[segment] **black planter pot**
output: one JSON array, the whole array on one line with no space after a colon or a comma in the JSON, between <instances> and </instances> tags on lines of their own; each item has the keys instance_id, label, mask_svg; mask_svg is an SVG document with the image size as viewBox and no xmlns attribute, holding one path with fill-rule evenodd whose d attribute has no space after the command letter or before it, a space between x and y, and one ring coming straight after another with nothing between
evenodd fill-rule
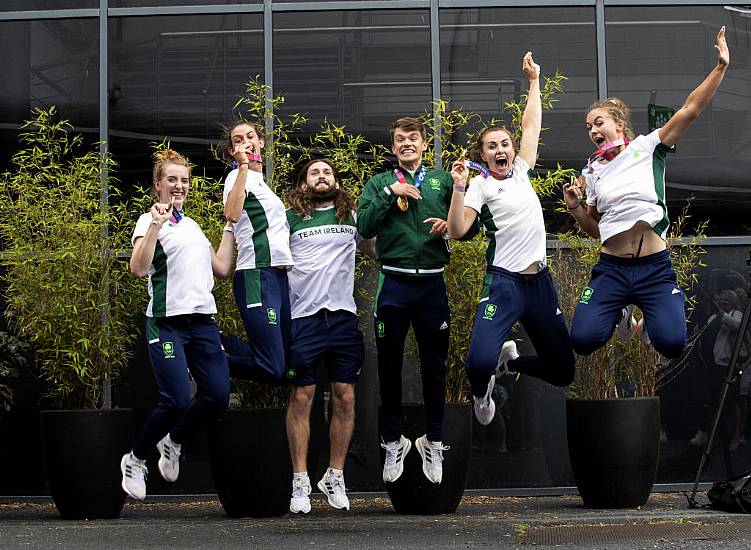
<instances>
[{"instance_id":1,"label":"black planter pot","mask_svg":"<svg viewBox=\"0 0 751 550\"><path fill-rule=\"evenodd\" d=\"M425 434L424 405L402 405L402 434L413 442L412 448L405 459L403 475L395 482L385 484L394 509L398 514L440 514L453 513L457 510L467 482L471 449L472 412L469 404L447 405L445 410L444 433L444 444L450 446L450 450L444 451L443 474L442 483L434 484L427 479L422 470L422 460L414 444L415 439ZM385 459L385 452L381 448L381 467Z\"/></svg>"},{"instance_id":2,"label":"black planter pot","mask_svg":"<svg viewBox=\"0 0 751 550\"><path fill-rule=\"evenodd\" d=\"M288 512L291 492L292 469L285 424L286 408L269 408L265 409L228 409L209 429L209 454L211 470L219 499L228 517L278 517ZM312 478L315 471L321 431L314 419L311 423L311 434L308 458L308 469Z\"/></svg>"},{"instance_id":3,"label":"black planter pot","mask_svg":"<svg viewBox=\"0 0 751 550\"><path fill-rule=\"evenodd\" d=\"M579 492L585 506L593 508L632 508L646 504L656 477L659 455L660 421L659 397L587 401L568 400L566 405L569 455L572 469Z\"/></svg>"},{"instance_id":4,"label":"black planter pot","mask_svg":"<svg viewBox=\"0 0 751 550\"><path fill-rule=\"evenodd\" d=\"M103 410L41 411L41 419L45 466L53 499L62 518L69 519L111 519L119 517L126 498L121 486L120 459L131 448L133 428L133 409L111 409Z\"/></svg>"}]
</instances>

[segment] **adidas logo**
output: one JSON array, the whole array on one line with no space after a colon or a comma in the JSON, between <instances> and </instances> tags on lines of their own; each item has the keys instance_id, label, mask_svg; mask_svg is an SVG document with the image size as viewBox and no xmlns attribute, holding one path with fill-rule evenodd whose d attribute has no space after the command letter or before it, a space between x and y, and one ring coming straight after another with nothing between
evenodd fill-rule
<instances>
[{"instance_id":1,"label":"adidas logo","mask_svg":"<svg viewBox=\"0 0 751 550\"><path fill-rule=\"evenodd\" d=\"M439 328L439 330L443 330L448 329L448 325L446 321L444 321Z\"/></svg>"},{"instance_id":2,"label":"adidas logo","mask_svg":"<svg viewBox=\"0 0 751 550\"><path fill-rule=\"evenodd\" d=\"M680 290L678 288L674 288L671 293L671 295L678 294L680 293Z\"/></svg>"},{"instance_id":3,"label":"adidas logo","mask_svg":"<svg viewBox=\"0 0 751 550\"><path fill-rule=\"evenodd\" d=\"M556 310L556 315L561 315L562 313L562 312L558 307Z\"/></svg>"}]
</instances>

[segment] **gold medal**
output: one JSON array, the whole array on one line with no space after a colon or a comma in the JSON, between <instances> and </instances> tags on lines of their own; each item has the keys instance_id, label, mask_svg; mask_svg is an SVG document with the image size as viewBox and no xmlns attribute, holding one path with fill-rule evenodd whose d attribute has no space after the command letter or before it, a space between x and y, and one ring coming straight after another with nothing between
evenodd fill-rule
<instances>
[{"instance_id":1,"label":"gold medal","mask_svg":"<svg viewBox=\"0 0 751 550\"><path fill-rule=\"evenodd\" d=\"M400 196L397 200L397 205L400 210L404 212L408 211L409 205L409 204L408 200L404 197Z\"/></svg>"}]
</instances>

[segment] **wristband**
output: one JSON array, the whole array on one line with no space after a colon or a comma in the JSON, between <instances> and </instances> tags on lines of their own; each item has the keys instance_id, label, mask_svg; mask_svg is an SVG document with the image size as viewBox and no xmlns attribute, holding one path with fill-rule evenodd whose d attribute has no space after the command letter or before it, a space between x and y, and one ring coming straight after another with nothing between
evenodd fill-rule
<instances>
[{"instance_id":1,"label":"wristband","mask_svg":"<svg viewBox=\"0 0 751 550\"><path fill-rule=\"evenodd\" d=\"M161 223L155 219L152 219L151 224L154 225L158 226L160 229L163 225L163 223Z\"/></svg>"},{"instance_id":2,"label":"wristband","mask_svg":"<svg viewBox=\"0 0 751 550\"><path fill-rule=\"evenodd\" d=\"M231 223L227 223L223 229L223 231L234 233L234 228L232 224Z\"/></svg>"},{"instance_id":3,"label":"wristband","mask_svg":"<svg viewBox=\"0 0 751 550\"><path fill-rule=\"evenodd\" d=\"M248 165L251 163L247 162L240 162L239 164L238 162L238 167L244 165L250 166Z\"/></svg>"},{"instance_id":4,"label":"wristband","mask_svg":"<svg viewBox=\"0 0 751 550\"><path fill-rule=\"evenodd\" d=\"M455 184L453 186L453 191L455 192L459 192L463 193L466 192L466 186L463 186Z\"/></svg>"},{"instance_id":5,"label":"wristband","mask_svg":"<svg viewBox=\"0 0 751 550\"><path fill-rule=\"evenodd\" d=\"M566 207L568 211L573 211L581 207L582 206L581 203L576 203L578 204L574 207L573 208L568 206Z\"/></svg>"}]
</instances>

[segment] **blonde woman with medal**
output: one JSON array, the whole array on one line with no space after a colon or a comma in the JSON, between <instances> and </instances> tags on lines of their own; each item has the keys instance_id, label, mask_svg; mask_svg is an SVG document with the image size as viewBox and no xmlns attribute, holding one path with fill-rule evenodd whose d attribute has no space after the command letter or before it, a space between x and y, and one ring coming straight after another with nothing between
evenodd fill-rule
<instances>
[{"instance_id":1,"label":"blonde woman with medal","mask_svg":"<svg viewBox=\"0 0 751 550\"><path fill-rule=\"evenodd\" d=\"M443 427L445 392L445 368L450 332L450 314L443 275L444 267L449 262L449 251L446 233L446 219L452 194L452 182L450 174L424 166L421 160L427 147L425 126L416 118L404 117L395 121L390 131L393 151L399 165L393 170L374 175L365 185L358 208L357 227L359 234L366 239L376 237L376 253L381 265L378 290L375 302L375 327L381 400L381 436L386 453L383 474L384 482L394 482L401 476L405 457L412 447L412 442L401 433L402 368L405 339L410 326L414 329L419 354L426 416L426 434L416 439L414 443L423 460L423 472L429 481L439 484L442 480L443 446Z\"/></svg>"},{"instance_id":2,"label":"blonde woman with medal","mask_svg":"<svg viewBox=\"0 0 751 550\"><path fill-rule=\"evenodd\" d=\"M451 238L462 237L480 217L489 242L485 283L477 310L467 360L467 370L474 402L474 411L479 423L488 425L496 413L492 393L496 377L514 371L539 378L557 386L566 386L572 382L574 374L574 356L550 272L546 265L546 234L541 205L529 179L536 162L542 118L539 78L540 70L530 51L523 58L523 71L529 80L528 100L522 119L522 136L518 152L510 132L502 127L492 126L481 131L469 152L470 160L461 158L452 164L454 192L448 219L448 233ZM520 357L514 341L505 341L517 320L522 323L538 355ZM469 167L479 172L467 185Z\"/></svg>"},{"instance_id":3,"label":"blonde woman with medal","mask_svg":"<svg viewBox=\"0 0 751 550\"><path fill-rule=\"evenodd\" d=\"M232 158L235 168L227 175L224 185L224 213L234 231L238 254L233 281L235 300L247 333L247 343L235 337L224 337L223 342L228 355L231 376L263 383L277 384L285 380L287 350L291 320L288 278L287 270L293 265L289 242L289 229L284 205L281 200L265 182L262 170L262 154L266 139L259 124L241 120L227 129L224 138L224 148Z\"/></svg>"},{"instance_id":4,"label":"blonde woman with medal","mask_svg":"<svg viewBox=\"0 0 751 550\"><path fill-rule=\"evenodd\" d=\"M685 346L687 335L683 292L678 286L665 239L669 222L665 200L665 163L667 154L714 97L729 65L729 54L723 26L716 37L717 64L701 84L689 95L684 104L665 125L647 135L633 136L628 106L616 97L594 103L586 112L585 119L589 138L597 149L591 156L580 180L564 186L564 198L569 212L589 235L602 241L600 259L593 269L591 279L583 290L572 321L571 333L574 350L581 355L590 354L605 344L623 316L623 308L633 303L644 313L644 325L652 345L660 354L668 358L676 358Z\"/></svg>"},{"instance_id":5,"label":"blonde woman with medal","mask_svg":"<svg viewBox=\"0 0 751 550\"><path fill-rule=\"evenodd\" d=\"M153 185L158 201L138 219L132 238L133 246L130 268L135 277L148 276L149 299L146 328L149 356L159 389L160 400L143 426L132 450L121 458L122 487L127 494L141 501L146 497L146 459L155 445L159 452L158 471L166 481L173 482L178 478L181 446L185 439L210 418L217 416L227 407L229 396L229 379L227 362L220 340L219 331L212 317L217 311L212 292L214 275L224 278L231 273L233 254L233 234L226 227L216 254L198 225L183 210L190 186L190 164L187 158L172 150L157 153L153 173ZM190 376L197 383L196 397L191 400Z\"/></svg>"}]
</instances>

